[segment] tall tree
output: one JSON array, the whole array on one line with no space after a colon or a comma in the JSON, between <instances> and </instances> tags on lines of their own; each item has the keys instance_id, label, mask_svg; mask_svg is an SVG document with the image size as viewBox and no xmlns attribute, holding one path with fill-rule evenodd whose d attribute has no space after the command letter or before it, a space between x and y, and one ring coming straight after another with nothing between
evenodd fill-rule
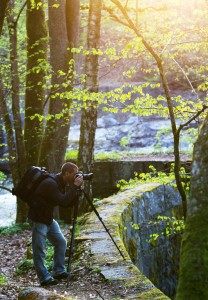
<instances>
[{"instance_id":1,"label":"tall tree","mask_svg":"<svg viewBox=\"0 0 208 300\"><path fill-rule=\"evenodd\" d=\"M98 85L98 55L95 53L98 48L100 37L101 15L102 4L102 0L98 0L96 1L90 0L89 13L88 27L87 42L87 49L89 53L86 55L85 70L86 81L85 82L85 87L90 94L97 93L99 88ZM96 101L87 101L85 106L82 111L80 133L79 150L78 159L78 163L84 173L88 173L91 171L94 154L94 148L95 134L97 123L97 105ZM90 183L85 184L86 191L91 195L90 189ZM86 203L82 205L82 210L85 211L88 209L87 201Z\"/></svg>"},{"instance_id":2,"label":"tall tree","mask_svg":"<svg viewBox=\"0 0 208 300\"><path fill-rule=\"evenodd\" d=\"M138 38L140 38L141 42L145 48L150 54L154 59L156 63L160 77L161 82L166 99L172 131L174 144L174 155L175 159L174 170L177 187L181 196L183 208L184 217L186 218L187 208L187 199L186 194L184 189L180 172L181 165L180 158L180 152L179 148L180 140L180 134L183 128L187 126L201 114L208 106L204 105L201 110L194 115L186 122L177 126L176 121L176 116L174 110L174 105L173 98L170 91L166 74L166 67L165 60L162 54L158 54L158 53L154 47L145 37L141 30L139 30L132 20L129 14L128 5L128 0L124 6L120 0L111 0L119 10L122 14L123 19L119 18L112 10L110 15L117 21L119 20L122 24L128 27L135 33Z\"/></svg>"},{"instance_id":3,"label":"tall tree","mask_svg":"<svg viewBox=\"0 0 208 300\"><path fill-rule=\"evenodd\" d=\"M76 41L79 31L79 1L67 0L67 4L64 0L55 1L57 0L49 0L49 20L50 52L50 61L52 72L51 87L50 94L48 98L49 102L49 107L48 112L50 117L47 122L41 148L39 162L54 171L58 171L63 162L68 140L68 137L70 125L70 107L71 101L62 95L72 90L73 80L73 55L70 49L76 45ZM72 6L75 1L76 5ZM68 36L70 40L67 39ZM57 117L58 115L62 117Z\"/></svg>"},{"instance_id":4,"label":"tall tree","mask_svg":"<svg viewBox=\"0 0 208 300\"><path fill-rule=\"evenodd\" d=\"M12 108L13 123L15 136L16 160L16 167L18 171L20 176L24 173L24 168L22 162L25 161L25 152L23 132L22 123L20 112L20 82L19 78L18 57L18 53L17 46L18 48L17 38L18 40L17 34L17 30L18 16L15 17L13 12L14 10L14 0L10 0L9 5L9 11L7 19L9 31L10 43L10 52L11 84Z\"/></svg>"},{"instance_id":5,"label":"tall tree","mask_svg":"<svg viewBox=\"0 0 208 300\"><path fill-rule=\"evenodd\" d=\"M37 164L38 160L39 152L43 130L43 122L35 115L43 115L45 98L45 83L46 69L48 37L48 33L46 23L44 6L40 5L38 0L33 1L27 1L27 13L26 17L27 39L27 69L26 82L25 105L25 143L27 158L27 164L32 165Z\"/></svg>"},{"instance_id":6,"label":"tall tree","mask_svg":"<svg viewBox=\"0 0 208 300\"><path fill-rule=\"evenodd\" d=\"M49 0L49 25L50 63L52 71L51 88L48 98L48 111L49 119L46 124L40 151L39 164L46 166L50 170L54 172L58 172L63 162L68 142L68 138L70 126L70 112L71 100L65 95L73 89L73 75L74 67L73 54L71 49L76 46L79 34L79 0L62 0L58 1L54 0ZM71 208L65 210L61 209L61 216L65 221L69 221L73 212ZM60 217L58 208L57 207L56 212L57 217Z\"/></svg>"},{"instance_id":7,"label":"tall tree","mask_svg":"<svg viewBox=\"0 0 208 300\"><path fill-rule=\"evenodd\" d=\"M25 165L24 163L26 158L25 153L25 149L22 122L20 112L20 91L19 70L18 66L17 39L17 33L18 15L15 20L14 15L14 1L10 0L9 5L9 14L7 18L9 31L10 41L10 53L11 79L12 109L13 123L15 142L14 146L15 150L15 167L12 171L12 175L14 184L16 184L18 180L23 174L25 170ZM23 202L17 198L17 205L16 222L23 222L25 218L25 214L27 213L27 205Z\"/></svg>"},{"instance_id":8,"label":"tall tree","mask_svg":"<svg viewBox=\"0 0 208 300\"><path fill-rule=\"evenodd\" d=\"M51 69L47 61L48 41L48 36L45 15L46 10L39 1L27 1L26 25L27 31L27 59L26 86L25 101L24 105L25 111L25 129L24 131L26 160L21 159L21 165L23 169L32 164L43 163L50 167L53 171L57 171L62 163L66 149L69 128L70 106L70 102L67 98L67 92L72 90L73 67L69 69L69 63L71 52L67 50L68 44L72 47L76 43L72 40L68 43L67 39L65 12L65 0L60 0L58 4L57 1L50 1L49 6L49 34L51 35L50 42L50 57ZM23 9L23 5L15 19L10 13L9 21L11 40L11 75L11 89L13 92L11 96L14 108L11 112L8 99L8 94L4 85L5 81L0 80L0 107L6 130L12 176L18 172L14 184L21 175L18 167L17 158L23 157L24 152L17 144L15 137L20 140L22 137L21 126L18 128L17 116L20 116L19 95L18 87L23 83L18 81L17 49L15 43L17 38L16 33L16 28L18 20ZM24 203L18 200L16 222L25 222L27 215L27 210L23 207ZM76 34L78 33L79 23L79 14L70 24L76 28ZM49 94L46 94L48 85L52 86ZM45 115L49 121L45 125ZM17 134L13 135L15 127ZM50 71L52 79L50 83ZM23 17L20 21L25 21ZM19 2L16 6L19 8ZM57 19L59 23L57 27ZM23 86L21 90L23 93Z\"/></svg>"},{"instance_id":9,"label":"tall tree","mask_svg":"<svg viewBox=\"0 0 208 300\"><path fill-rule=\"evenodd\" d=\"M176 299L179 300L185 300L190 299L194 300L203 299L208 299L208 292L207 288L208 276L208 246L207 248L208 240L207 230L208 210L208 195L207 191L208 181L208 115L207 115L199 134L197 141L194 146L192 167L191 174L190 197L187 202L187 206L188 210L185 229L182 240L181 248L179 280Z\"/></svg>"}]
</instances>

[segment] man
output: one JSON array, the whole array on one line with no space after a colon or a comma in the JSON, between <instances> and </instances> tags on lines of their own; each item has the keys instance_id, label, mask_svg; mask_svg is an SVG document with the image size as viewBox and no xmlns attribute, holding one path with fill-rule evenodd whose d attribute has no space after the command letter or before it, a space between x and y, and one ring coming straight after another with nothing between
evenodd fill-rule
<instances>
[{"instance_id":1,"label":"man","mask_svg":"<svg viewBox=\"0 0 208 300\"><path fill-rule=\"evenodd\" d=\"M37 275L40 282L41 286L55 285L62 279L67 278L68 274L65 269L65 261L66 241L57 222L53 218L53 213L54 207L58 205L64 207L68 207L72 205L74 201L78 201L78 195L77 191L83 182L83 175L76 175L78 168L75 164L68 162L61 167L61 173L56 174L53 179L51 176L42 181L36 190L32 198L32 204L29 210L28 217L32 225L32 239L33 259ZM54 247L53 278L44 264L45 258L45 247L47 237ZM68 187L66 193L65 190L66 186Z\"/></svg>"}]
</instances>

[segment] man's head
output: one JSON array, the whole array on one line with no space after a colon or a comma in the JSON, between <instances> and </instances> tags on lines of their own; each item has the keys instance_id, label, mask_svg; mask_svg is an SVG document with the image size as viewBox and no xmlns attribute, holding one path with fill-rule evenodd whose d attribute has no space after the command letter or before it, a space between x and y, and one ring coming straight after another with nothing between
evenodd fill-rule
<instances>
[{"instance_id":1,"label":"man's head","mask_svg":"<svg viewBox=\"0 0 208 300\"><path fill-rule=\"evenodd\" d=\"M78 168L76 164L69 162L67 162L63 164L61 170L61 174L62 172L63 179L66 184L71 183L73 183L75 178L76 173L78 172Z\"/></svg>"}]
</instances>

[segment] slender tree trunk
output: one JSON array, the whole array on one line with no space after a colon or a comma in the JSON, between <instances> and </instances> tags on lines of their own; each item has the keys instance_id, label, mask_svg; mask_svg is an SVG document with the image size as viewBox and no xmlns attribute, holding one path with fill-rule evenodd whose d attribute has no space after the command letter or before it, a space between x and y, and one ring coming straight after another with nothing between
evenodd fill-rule
<instances>
[{"instance_id":1,"label":"slender tree trunk","mask_svg":"<svg viewBox=\"0 0 208 300\"><path fill-rule=\"evenodd\" d=\"M6 97L4 96L4 92L2 80L0 74L0 112L3 117L3 119L6 131L6 135L8 147L9 157L10 170L12 177L13 183L15 184L18 180L20 177L19 171L16 166L15 156L16 157L15 141L13 133L13 127L12 122L10 118L10 114L7 107L6 102ZM21 223L26 221L27 215L27 205L22 201L18 199L17 200L17 204L16 221L17 223ZM22 162L23 164L24 166L24 162Z\"/></svg>"},{"instance_id":2,"label":"slender tree trunk","mask_svg":"<svg viewBox=\"0 0 208 300\"><path fill-rule=\"evenodd\" d=\"M20 105L19 88L20 84L19 79L18 58L17 51L17 24L15 21L13 12L7 17L9 30L10 42L10 55L11 77L11 82L12 102L12 106L13 124L15 136L15 140L16 156L15 154L16 162L16 167L18 171L19 177L22 175L25 170L24 166L25 158L25 154L24 141L22 124L20 112ZM9 8L11 12L13 11L14 7L14 0L10 0Z\"/></svg>"},{"instance_id":3,"label":"slender tree trunk","mask_svg":"<svg viewBox=\"0 0 208 300\"><path fill-rule=\"evenodd\" d=\"M79 148L78 163L85 174L91 172L94 155L94 147L95 135L97 124L97 103L92 103L88 102L87 107L82 110L81 122L80 137ZM91 52L91 49L98 49L99 42L100 38L101 14L102 4L102 0L97 0L96 2L91 0L89 10L88 30L87 41L87 47ZM89 93L98 93L98 55L93 55L95 54L91 53L86 56L85 68L86 80L85 88L88 89ZM91 187L90 182L85 182L85 189L87 193L91 196ZM82 203L82 207L81 209L83 212L88 210L89 208L87 201Z\"/></svg>"},{"instance_id":4,"label":"slender tree trunk","mask_svg":"<svg viewBox=\"0 0 208 300\"><path fill-rule=\"evenodd\" d=\"M4 89L2 78L0 73L0 112L2 116L5 127L6 133L6 137L8 146L9 158L9 162L11 170L12 178L15 181L18 176L17 175L17 170L15 166L15 161L16 151L14 147L15 143L15 139L14 139L12 122L10 116L6 103L6 99Z\"/></svg>"},{"instance_id":5,"label":"slender tree trunk","mask_svg":"<svg viewBox=\"0 0 208 300\"><path fill-rule=\"evenodd\" d=\"M19 72L18 67L17 44L17 31L15 19L14 14L14 0L9 1L7 21L9 30L10 46L10 64L11 70L10 75L11 81L12 115L12 120L10 117L10 111L6 102L6 97L4 97L4 93L3 84L1 80L1 114L2 114L6 130L7 142L8 142L9 160L13 182L15 185L25 170L25 155L22 125L20 114L19 100ZM24 202L17 200L17 205L16 222L21 222L25 221L27 213L27 206Z\"/></svg>"},{"instance_id":6,"label":"slender tree trunk","mask_svg":"<svg viewBox=\"0 0 208 300\"><path fill-rule=\"evenodd\" d=\"M42 6L37 6L38 0L27 2L27 14L26 18L27 36L27 72L26 81L25 116L25 142L27 157L27 164L30 165L37 164L43 130L43 124L35 114L43 114L45 95L45 86L44 88L45 81L46 69L45 65L47 60L47 30L44 9Z\"/></svg>"},{"instance_id":7,"label":"slender tree trunk","mask_svg":"<svg viewBox=\"0 0 208 300\"><path fill-rule=\"evenodd\" d=\"M185 230L183 236L181 247L179 280L176 299L179 300L185 300L189 299L193 300L208 299L208 291L207 287L208 277L208 237L207 232L208 208L208 194L207 190L208 182L208 114L200 131L197 141L194 146L192 167L191 174L190 197L187 202L187 216Z\"/></svg>"}]
</instances>

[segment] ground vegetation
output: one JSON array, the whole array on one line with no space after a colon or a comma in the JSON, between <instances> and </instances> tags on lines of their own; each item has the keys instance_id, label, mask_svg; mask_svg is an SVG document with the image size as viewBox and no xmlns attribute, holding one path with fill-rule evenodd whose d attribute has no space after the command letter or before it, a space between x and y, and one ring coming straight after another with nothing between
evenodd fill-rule
<instances>
[{"instance_id":1,"label":"ground vegetation","mask_svg":"<svg viewBox=\"0 0 208 300\"><path fill-rule=\"evenodd\" d=\"M1 257L0 268L0 299L5 299L16 300L20 291L27 287L40 287L33 265L31 258L30 241L31 232L27 225L21 227L17 225L11 228L1 228L0 243L0 253ZM101 276L99 268L95 268L89 265L89 254L87 251L87 244L85 253L79 253L79 249L75 250L72 267L72 278L67 288L67 281L63 281L59 284L55 286L46 288L47 290L66 297L72 300L82 300L97 299L114 300L125 299L126 290L123 286L118 287L107 281ZM69 228L66 225L63 232L68 241L70 240ZM52 263L52 255L49 250L47 257L47 263L50 267ZM22 228L26 227L23 231Z\"/></svg>"}]
</instances>

